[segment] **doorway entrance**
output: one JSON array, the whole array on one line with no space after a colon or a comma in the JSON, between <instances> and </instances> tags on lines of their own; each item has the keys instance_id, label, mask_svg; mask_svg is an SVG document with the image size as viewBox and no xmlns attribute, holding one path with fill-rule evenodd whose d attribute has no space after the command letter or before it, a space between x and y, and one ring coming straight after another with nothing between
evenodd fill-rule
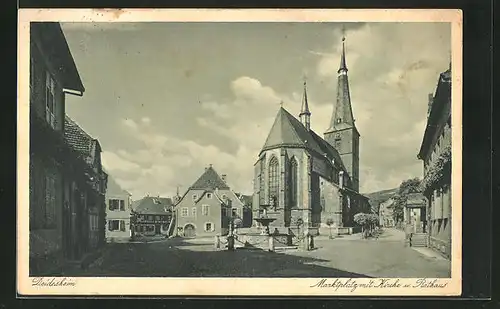
<instances>
[{"instance_id":1,"label":"doorway entrance","mask_svg":"<svg viewBox=\"0 0 500 309\"><path fill-rule=\"evenodd\" d=\"M184 228L184 237L195 237L196 235L195 229L194 225L190 224L187 224Z\"/></svg>"}]
</instances>

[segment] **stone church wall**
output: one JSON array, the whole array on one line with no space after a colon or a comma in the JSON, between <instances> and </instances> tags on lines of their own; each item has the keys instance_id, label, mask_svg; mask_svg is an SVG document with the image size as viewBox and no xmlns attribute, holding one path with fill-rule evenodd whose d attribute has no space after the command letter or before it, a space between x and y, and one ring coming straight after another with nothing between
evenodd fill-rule
<instances>
[{"instance_id":1,"label":"stone church wall","mask_svg":"<svg viewBox=\"0 0 500 309\"><path fill-rule=\"evenodd\" d=\"M321 215L321 225L326 226L327 219L333 219L337 227L342 226L342 216L340 212L342 211L340 203L339 194L339 187L326 179L320 176L320 203L322 208Z\"/></svg>"}]
</instances>

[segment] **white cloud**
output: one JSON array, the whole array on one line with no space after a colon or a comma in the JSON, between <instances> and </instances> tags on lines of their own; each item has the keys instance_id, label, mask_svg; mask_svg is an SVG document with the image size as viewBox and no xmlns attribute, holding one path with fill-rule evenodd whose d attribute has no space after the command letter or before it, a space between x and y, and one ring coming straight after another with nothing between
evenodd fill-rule
<instances>
[{"instance_id":1,"label":"white cloud","mask_svg":"<svg viewBox=\"0 0 500 309\"><path fill-rule=\"evenodd\" d=\"M367 192L394 187L407 178L421 176L422 172L421 162L416 159L426 122L427 108L427 94L434 93L439 73L447 69L450 55L450 24L414 23L371 23L346 33L346 57L350 83L351 97L356 123L361 135L360 148L360 191ZM337 41L329 50L316 53L318 57L317 76L321 79L327 78L329 84L333 84L339 64L341 45L339 32L333 34Z\"/></svg>"},{"instance_id":2,"label":"white cloud","mask_svg":"<svg viewBox=\"0 0 500 309\"><path fill-rule=\"evenodd\" d=\"M402 180L422 175L421 164L416 158L425 126L427 109L427 94L434 91L439 73L447 69L449 58L449 28L443 25L411 24L398 25L381 23L372 24L347 32L346 48L349 73L351 96L356 124L361 134L360 183L362 193L397 187ZM232 93L233 99L217 100L215 94L205 94L200 101L203 114L196 116L194 124L225 139L237 148L231 152L224 150L206 139L202 145L192 140L175 137L175 132L162 133L147 116L138 120L124 119L123 124L134 138L143 143L143 147L118 151L105 155L111 171L124 172L128 170L129 174L117 179L128 190L139 197L147 192L154 194L174 194L178 184L185 188L198 178L208 164L212 164L218 172L228 174L228 178L234 190L252 193L253 166L268 134L281 102L288 111L297 116L300 110L302 93L298 91L289 93L279 93L270 86L250 76L240 76L227 85ZM334 106L336 73L339 65L340 45L338 41L328 50L310 52L318 56L312 83L316 79L327 82L321 83L332 99L327 102L318 102L314 93L309 91L312 128L321 136L328 127Z\"/></svg>"},{"instance_id":3,"label":"white cloud","mask_svg":"<svg viewBox=\"0 0 500 309\"><path fill-rule=\"evenodd\" d=\"M101 154L102 161L105 168L111 172L116 171L136 171L140 169L139 165L122 157L122 156L109 151L103 151Z\"/></svg>"}]
</instances>

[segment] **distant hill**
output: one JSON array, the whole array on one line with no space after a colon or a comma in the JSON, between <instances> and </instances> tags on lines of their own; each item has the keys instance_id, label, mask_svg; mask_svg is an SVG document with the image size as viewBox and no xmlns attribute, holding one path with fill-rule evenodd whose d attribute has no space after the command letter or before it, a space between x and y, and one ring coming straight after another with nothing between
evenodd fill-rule
<instances>
[{"instance_id":1,"label":"distant hill","mask_svg":"<svg viewBox=\"0 0 500 309\"><path fill-rule=\"evenodd\" d=\"M370 193L366 193L364 194L369 200L372 210L373 210L378 213L379 205L380 203L385 201L394 195L398 191L399 187L396 188L378 191Z\"/></svg>"}]
</instances>

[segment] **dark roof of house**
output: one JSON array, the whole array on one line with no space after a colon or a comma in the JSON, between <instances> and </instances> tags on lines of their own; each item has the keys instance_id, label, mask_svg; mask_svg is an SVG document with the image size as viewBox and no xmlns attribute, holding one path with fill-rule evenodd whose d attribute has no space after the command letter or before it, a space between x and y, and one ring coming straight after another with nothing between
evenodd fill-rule
<instances>
[{"instance_id":1,"label":"dark roof of house","mask_svg":"<svg viewBox=\"0 0 500 309\"><path fill-rule=\"evenodd\" d=\"M308 149L320 156L326 156L331 163L332 158L338 166L343 170L346 171L345 167L337 150L312 130L307 130L302 123L282 107L281 107L278 112L273 125L262 149L261 152L272 149L282 147L296 147Z\"/></svg>"},{"instance_id":2,"label":"dark roof of house","mask_svg":"<svg viewBox=\"0 0 500 309\"><path fill-rule=\"evenodd\" d=\"M161 214L165 214L170 213L171 207L173 204L170 198L157 197L153 197L147 196L143 198L132 203L132 209L135 213L144 214L154 214L152 215Z\"/></svg>"},{"instance_id":3,"label":"dark roof of house","mask_svg":"<svg viewBox=\"0 0 500 309\"><path fill-rule=\"evenodd\" d=\"M93 138L87 133L77 124L70 117L66 115L65 118L64 136L67 143L76 151L82 155L85 159L93 157L93 151L96 150L100 153L101 148L98 140Z\"/></svg>"},{"instance_id":4,"label":"dark roof of house","mask_svg":"<svg viewBox=\"0 0 500 309\"><path fill-rule=\"evenodd\" d=\"M85 89L80 77L75 63L65 37L60 25L58 22L31 22L30 32L32 37L37 37L45 53L63 78L63 88L79 91L83 93Z\"/></svg>"},{"instance_id":5,"label":"dark roof of house","mask_svg":"<svg viewBox=\"0 0 500 309\"><path fill-rule=\"evenodd\" d=\"M223 189L230 189L226 182L222 180L222 179L212 166L210 165L205 171L194 183L190 188L195 189L208 190L206 189L215 190L216 188Z\"/></svg>"},{"instance_id":6,"label":"dark roof of house","mask_svg":"<svg viewBox=\"0 0 500 309\"><path fill-rule=\"evenodd\" d=\"M417 156L419 159L423 159L429 151L436 130L440 127L440 122L444 120L441 116L443 112L449 112L451 115L451 81L452 83L451 67L446 71L441 73L439 77L434 97L433 97L427 121L426 127L419 152Z\"/></svg>"}]
</instances>

